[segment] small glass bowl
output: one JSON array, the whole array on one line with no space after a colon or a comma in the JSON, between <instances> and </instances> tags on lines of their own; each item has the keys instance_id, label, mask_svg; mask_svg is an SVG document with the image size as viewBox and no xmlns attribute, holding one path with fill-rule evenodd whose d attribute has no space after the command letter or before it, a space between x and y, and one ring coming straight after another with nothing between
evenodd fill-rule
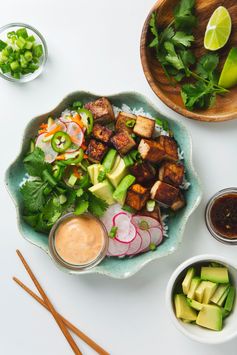
<instances>
[{"instance_id":1,"label":"small glass bowl","mask_svg":"<svg viewBox=\"0 0 237 355\"><path fill-rule=\"evenodd\" d=\"M6 80L13 82L21 83L25 83L31 81L40 75L42 72L46 63L48 56L48 52L46 42L44 38L38 30L37 30L33 27L27 24L23 23L11 23L9 24L4 26L0 28L0 38L1 40L6 41L8 32L15 31L20 28L26 28L29 35L33 35L35 37L36 41L37 44L41 44L43 48L43 54L39 60L39 67L34 73L24 74L26 75L21 75L20 79L17 79L13 77L8 73L2 73L1 69L0 71L0 77L4 78Z\"/></svg>"},{"instance_id":2,"label":"small glass bowl","mask_svg":"<svg viewBox=\"0 0 237 355\"><path fill-rule=\"evenodd\" d=\"M205 214L205 219L207 227L212 236L219 241L226 244L233 245L237 245L237 238L228 238L221 234L217 232L212 223L211 218L211 210L213 205L216 200L223 196L231 194L236 194L237 196L237 188L231 187L233 188L228 188L221 190L214 195L209 201L206 207Z\"/></svg>"},{"instance_id":3,"label":"small glass bowl","mask_svg":"<svg viewBox=\"0 0 237 355\"><path fill-rule=\"evenodd\" d=\"M56 265L65 270L72 272L84 272L94 267L100 263L105 257L108 249L109 240L107 231L103 223L98 218L94 216L89 213L85 213L82 215L87 215L92 218L93 218L99 222L104 232L104 243L102 248L100 252L96 258L90 262L85 264L81 264L75 265L76 264L71 264L62 259L57 252L55 245L55 236L57 229L61 223L68 219L72 217L76 217L75 213L70 212L62 216L54 225L50 231L49 238L49 251L52 258L56 263Z\"/></svg>"}]
</instances>

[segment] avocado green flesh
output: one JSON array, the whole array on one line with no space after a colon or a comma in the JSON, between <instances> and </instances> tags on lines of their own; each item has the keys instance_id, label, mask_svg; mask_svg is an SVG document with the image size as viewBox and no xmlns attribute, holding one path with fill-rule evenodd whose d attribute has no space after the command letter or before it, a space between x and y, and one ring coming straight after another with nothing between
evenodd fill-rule
<instances>
[{"instance_id":1,"label":"avocado green flesh","mask_svg":"<svg viewBox=\"0 0 237 355\"><path fill-rule=\"evenodd\" d=\"M218 85L219 85L227 89L228 89L236 85L237 85L237 48L232 48L229 53L226 60L223 68L221 73Z\"/></svg>"},{"instance_id":2,"label":"avocado green flesh","mask_svg":"<svg viewBox=\"0 0 237 355\"><path fill-rule=\"evenodd\" d=\"M232 309L234 304L236 291L235 290L235 289L232 285L229 290L228 295L226 300L225 305L224 307L225 311L231 312Z\"/></svg>"},{"instance_id":3,"label":"avocado green flesh","mask_svg":"<svg viewBox=\"0 0 237 355\"><path fill-rule=\"evenodd\" d=\"M220 284L215 292L213 296L212 296L210 301L216 304L218 303L218 302L221 298L225 292L229 287L229 284Z\"/></svg>"},{"instance_id":4,"label":"avocado green flesh","mask_svg":"<svg viewBox=\"0 0 237 355\"><path fill-rule=\"evenodd\" d=\"M126 197L128 188L135 182L135 177L132 175L126 175L119 184L113 194L113 198L121 205L123 205L125 202Z\"/></svg>"},{"instance_id":5,"label":"avocado green flesh","mask_svg":"<svg viewBox=\"0 0 237 355\"><path fill-rule=\"evenodd\" d=\"M177 318L184 319L188 321L195 321L197 317L197 313L193 308L188 305L185 295L181 294L176 294L174 297L174 301L176 314Z\"/></svg>"},{"instance_id":6,"label":"avocado green flesh","mask_svg":"<svg viewBox=\"0 0 237 355\"><path fill-rule=\"evenodd\" d=\"M107 177L115 188L118 186L121 181L128 173L127 169L123 160L121 157L117 157L115 160L114 166L110 173L107 174Z\"/></svg>"},{"instance_id":7,"label":"avocado green flesh","mask_svg":"<svg viewBox=\"0 0 237 355\"><path fill-rule=\"evenodd\" d=\"M229 281L228 271L227 268L223 267L202 267L201 270L201 279L204 280L210 281L216 283L228 283Z\"/></svg>"},{"instance_id":8,"label":"avocado green flesh","mask_svg":"<svg viewBox=\"0 0 237 355\"><path fill-rule=\"evenodd\" d=\"M190 287L188 291L187 296L188 298L193 299L195 294L195 292L201 281L199 277L194 277L191 281Z\"/></svg>"},{"instance_id":9,"label":"avocado green flesh","mask_svg":"<svg viewBox=\"0 0 237 355\"><path fill-rule=\"evenodd\" d=\"M93 186L89 188L89 191L93 193L94 195L108 203L110 205L114 204L115 202L113 195L114 190L112 186L108 181L109 180L104 180L104 181Z\"/></svg>"},{"instance_id":10,"label":"avocado green flesh","mask_svg":"<svg viewBox=\"0 0 237 355\"><path fill-rule=\"evenodd\" d=\"M205 304L208 304L209 303L211 298L215 292L218 286L219 285L210 281L207 281L206 287L205 288L202 302Z\"/></svg>"},{"instance_id":11,"label":"avocado green flesh","mask_svg":"<svg viewBox=\"0 0 237 355\"><path fill-rule=\"evenodd\" d=\"M227 296L228 296L229 288L228 288L225 292L220 299L217 304L218 306L222 306L223 305L225 300L226 300Z\"/></svg>"},{"instance_id":12,"label":"avocado green flesh","mask_svg":"<svg viewBox=\"0 0 237 355\"><path fill-rule=\"evenodd\" d=\"M196 321L196 325L197 324L203 327L214 330L219 331L222 329L222 313L221 309L217 306L213 305L204 305L198 314Z\"/></svg>"},{"instance_id":13,"label":"avocado green flesh","mask_svg":"<svg viewBox=\"0 0 237 355\"><path fill-rule=\"evenodd\" d=\"M203 304L199 302L194 300L195 299L191 299L187 298L187 301L190 306L196 310L199 311L202 309L203 305Z\"/></svg>"},{"instance_id":14,"label":"avocado green flesh","mask_svg":"<svg viewBox=\"0 0 237 355\"><path fill-rule=\"evenodd\" d=\"M206 286L207 288L208 282L209 281L201 281L201 282L197 288L195 292L195 298L198 302L202 303L203 301L203 299Z\"/></svg>"},{"instance_id":15,"label":"avocado green flesh","mask_svg":"<svg viewBox=\"0 0 237 355\"><path fill-rule=\"evenodd\" d=\"M187 295L191 284L191 282L194 276L195 272L194 268L189 268L183 281L182 284L183 293Z\"/></svg>"}]
</instances>

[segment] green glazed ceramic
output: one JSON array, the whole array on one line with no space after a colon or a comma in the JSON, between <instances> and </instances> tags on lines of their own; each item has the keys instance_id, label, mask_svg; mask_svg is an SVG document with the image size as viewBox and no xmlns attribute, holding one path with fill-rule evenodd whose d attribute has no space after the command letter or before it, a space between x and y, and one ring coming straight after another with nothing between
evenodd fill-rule
<instances>
[{"instance_id":1,"label":"green glazed ceramic","mask_svg":"<svg viewBox=\"0 0 237 355\"><path fill-rule=\"evenodd\" d=\"M184 154L184 159L186 171L186 176L191 185L186 194L187 203L186 207L170 218L168 223L169 229L169 237L154 251L150 251L132 258L118 259L120 258L106 258L97 266L83 273L97 273L120 279L130 277L151 261L165 256L174 252L178 247L181 242L185 226L189 217L198 205L201 199L201 191L199 179L194 169L192 162L192 145L191 138L186 128L180 122L163 117L169 121L170 126L179 145ZM22 220L22 210L23 208L19 185L24 177L25 173L22 161L29 148L30 139L35 136L39 126L42 123L50 116L56 117L76 100L86 102L102 97L88 92L78 91L70 94L60 102L58 106L51 111L34 118L29 122L24 132L23 140L20 154L7 170L6 175L6 184L16 206L18 224L20 232L26 240L41 248L49 255L48 241L48 237L35 231ZM150 114L154 117L162 117L156 107L145 97L135 92L125 92L110 96L106 95L114 106L120 107L125 104L132 108L138 109L142 107L144 111ZM67 271L76 274L76 271Z\"/></svg>"}]
</instances>

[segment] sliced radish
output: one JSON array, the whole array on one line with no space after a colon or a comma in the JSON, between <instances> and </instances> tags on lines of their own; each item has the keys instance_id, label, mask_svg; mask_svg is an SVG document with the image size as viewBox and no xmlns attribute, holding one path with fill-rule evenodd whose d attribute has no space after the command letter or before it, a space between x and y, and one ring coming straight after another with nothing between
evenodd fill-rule
<instances>
[{"instance_id":1,"label":"sliced radish","mask_svg":"<svg viewBox=\"0 0 237 355\"><path fill-rule=\"evenodd\" d=\"M65 124L67 128L67 132L69 135L73 143L80 147L82 143L84 138L84 134L83 131L79 125L75 122L68 122L70 123L65 123Z\"/></svg>"},{"instance_id":2,"label":"sliced radish","mask_svg":"<svg viewBox=\"0 0 237 355\"><path fill-rule=\"evenodd\" d=\"M122 256L126 254L128 250L130 245L126 243L122 243L115 239L113 239L109 238L108 255L113 256Z\"/></svg>"},{"instance_id":3,"label":"sliced radish","mask_svg":"<svg viewBox=\"0 0 237 355\"><path fill-rule=\"evenodd\" d=\"M52 125L51 124L49 131L48 129L47 134L48 136L46 137L50 139L54 135L56 127L60 127L59 130L65 132L67 127L66 126L64 123L57 119L56 119ZM50 132L52 132L51 136L50 133Z\"/></svg>"},{"instance_id":4,"label":"sliced radish","mask_svg":"<svg viewBox=\"0 0 237 355\"><path fill-rule=\"evenodd\" d=\"M154 245L159 245L161 242L163 238L163 233L161 228L152 228L148 230L150 231L149 232L151 237L151 243L156 244Z\"/></svg>"},{"instance_id":5,"label":"sliced radish","mask_svg":"<svg viewBox=\"0 0 237 355\"><path fill-rule=\"evenodd\" d=\"M116 204L109 206L109 207L105 212L103 216L102 215L101 220L104 224L108 232L110 231L113 225L113 219L115 215L119 213L124 212L121 208L121 205L117 204Z\"/></svg>"},{"instance_id":6,"label":"sliced radish","mask_svg":"<svg viewBox=\"0 0 237 355\"><path fill-rule=\"evenodd\" d=\"M134 239L135 239L136 234L136 230L135 226L131 223L131 217L125 212L121 212L117 214L116 214L113 219L113 226L115 226L119 229L117 229L117 233L115 238L119 241L123 243L129 243Z\"/></svg>"},{"instance_id":7,"label":"sliced radish","mask_svg":"<svg viewBox=\"0 0 237 355\"><path fill-rule=\"evenodd\" d=\"M129 247L127 252L126 253L127 256L132 256L138 253L140 249L142 243L142 239L139 233L137 231L135 239L129 244Z\"/></svg>"},{"instance_id":8,"label":"sliced radish","mask_svg":"<svg viewBox=\"0 0 237 355\"><path fill-rule=\"evenodd\" d=\"M136 227L140 229L147 230L150 228L155 227L159 227L160 225L160 223L154 218L148 216L138 215L134 215L132 218L132 222Z\"/></svg>"},{"instance_id":9,"label":"sliced radish","mask_svg":"<svg viewBox=\"0 0 237 355\"><path fill-rule=\"evenodd\" d=\"M151 236L149 232L150 231L143 230L139 230L139 233L141 237L142 241L141 245L140 250L139 252L143 252L144 250L144 249L148 248L151 242Z\"/></svg>"},{"instance_id":10,"label":"sliced radish","mask_svg":"<svg viewBox=\"0 0 237 355\"><path fill-rule=\"evenodd\" d=\"M46 134L44 133L39 135L36 141L36 147L38 147L44 152L45 156L45 161L49 163L52 163L56 158L58 154L59 153L55 152L51 145L51 141L46 141L45 143L44 139L46 138L45 136Z\"/></svg>"}]
</instances>

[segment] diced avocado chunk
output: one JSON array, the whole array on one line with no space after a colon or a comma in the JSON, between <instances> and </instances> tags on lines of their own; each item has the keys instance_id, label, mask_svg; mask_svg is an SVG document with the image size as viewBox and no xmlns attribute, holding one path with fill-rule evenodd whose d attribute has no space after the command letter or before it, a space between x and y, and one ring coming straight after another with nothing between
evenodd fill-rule
<instances>
[{"instance_id":1,"label":"diced avocado chunk","mask_svg":"<svg viewBox=\"0 0 237 355\"><path fill-rule=\"evenodd\" d=\"M191 299L193 299L195 294L195 292L197 288L201 281L202 280L198 277L193 277L195 278L192 278L189 290L187 294L187 297Z\"/></svg>"},{"instance_id":2,"label":"diced avocado chunk","mask_svg":"<svg viewBox=\"0 0 237 355\"><path fill-rule=\"evenodd\" d=\"M214 294L211 298L211 302L215 303L216 305L218 302L221 298L225 292L229 287L229 284L222 284L218 286Z\"/></svg>"},{"instance_id":3,"label":"diced avocado chunk","mask_svg":"<svg viewBox=\"0 0 237 355\"><path fill-rule=\"evenodd\" d=\"M96 164L93 164L89 166L88 165L87 169L90 179L93 185L94 185L94 165Z\"/></svg>"},{"instance_id":4,"label":"diced avocado chunk","mask_svg":"<svg viewBox=\"0 0 237 355\"><path fill-rule=\"evenodd\" d=\"M117 187L123 178L127 175L128 171L124 162L122 158L120 156L119 158L119 162L115 161L118 159L115 160L114 166L111 172L107 174L107 177L115 188Z\"/></svg>"},{"instance_id":5,"label":"diced avocado chunk","mask_svg":"<svg viewBox=\"0 0 237 355\"><path fill-rule=\"evenodd\" d=\"M115 200L113 198L113 188L111 184L110 184L108 180L104 180L104 181L93 186L89 188L89 191L99 198L105 201L110 205L114 204L115 202Z\"/></svg>"},{"instance_id":6,"label":"diced avocado chunk","mask_svg":"<svg viewBox=\"0 0 237 355\"><path fill-rule=\"evenodd\" d=\"M201 270L201 279L204 280L211 281L217 283L227 283L229 282L228 269L225 267L202 267Z\"/></svg>"},{"instance_id":7,"label":"diced avocado chunk","mask_svg":"<svg viewBox=\"0 0 237 355\"><path fill-rule=\"evenodd\" d=\"M222 312L222 317L223 319L227 317L230 313L229 311L225 310L225 308L224 307L220 307L220 308Z\"/></svg>"},{"instance_id":8,"label":"diced avocado chunk","mask_svg":"<svg viewBox=\"0 0 237 355\"><path fill-rule=\"evenodd\" d=\"M94 164L94 185L98 184L100 181L98 181L98 177L100 172L103 168L101 164Z\"/></svg>"},{"instance_id":9,"label":"diced avocado chunk","mask_svg":"<svg viewBox=\"0 0 237 355\"><path fill-rule=\"evenodd\" d=\"M231 312L232 309L234 304L236 291L235 288L236 287L231 286L229 289L229 290L225 304L224 309L226 311Z\"/></svg>"},{"instance_id":10,"label":"diced avocado chunk","mask_svg":"<svg viewBox=\"0 0 237 355\"><path fill-rule=\"evenodd\" d=\"M203 305L203 304L199 302L194 300L194 299L187 298L187 301L190 306L196 310L199 311L202 309Z\"/></svg>"},{"instance_id":11,"label":"diced avocado chunk","mask_svg":"<svg viewBox=\"0 0 237 355\"><path fill-rule=\"evenodd\" d=\"M229 288L224 292L224 293L218 302L217 305L222 306L223 305L225 300L226 300L227 296L228 296Z\"/></svg>"},{"instance_id":12,"label":"diced avocado chunk","mask_svg":"<svg viewBox=\"0 0 237 355\"><path fill-rule=\"evenodd\" d=\"M192 307L191 308L187 302L186 297L184 294L175 294L174 299L175 309L177 318L185 319L186 320L191 321L195 321L197 317L197 313Z\"/></svg>"},{"instance_id":13,"label":"diced avocado chunk","mask_svg":"<svg viewBox=\"0 0 237 355\"><path fill-rule=\"evenodd\" d=\"M215 305L204 305L198 314L196 321L196 324L209 329L219 331L222 329L222 313L221 308Z\"/></svg>"},{"instance_id":14,"label":"diced avocado chunk","mask_svg":"<svg viewBox=\"0 0 237 355\"><path fill-rule=\"evenodd\" d=\"M207 281L201 281L201 282L197 288L195 292L195 298L198 302L202 303L205 290L206 287L208 283Z\"/></svg>"},{"instance_id":15,"label":"diced avocado chunk","mask_svg":"<svg viewBox=\"0 0 237 355\"><path fill-rule=\"evenodd\" d=\"M218 284L208 281L207 282L204 292L202 303L207 304L209 303L211 298L215 292L218 286Z\"/></svg>"},{"instance_id":16,"label":"diced avocado chunk","mask_svg":"<svg viewBox=\"0 0 237 355\"><path fill-rule=\"evenodd\" d=\"M192 267L193 268L189 268L183 281L182 284L183 293L186 295L188 294L190 288L191 282L193 278L195 273L195 269Z\"/></svg>"},{"instance_id":17,"label":"diced avocado chunk","mask_svg":"<svg viewBox=\"0 0 237 355\"><path fill-rule=\"evenodd\" d=\"M114 192L113 195L114 200L116 200L120 205L124 205L127 193L128 188L135 182L135 178L134 176L129 174L130 175L126 175L121 181Z\"/></svg>"}]
</instances>

